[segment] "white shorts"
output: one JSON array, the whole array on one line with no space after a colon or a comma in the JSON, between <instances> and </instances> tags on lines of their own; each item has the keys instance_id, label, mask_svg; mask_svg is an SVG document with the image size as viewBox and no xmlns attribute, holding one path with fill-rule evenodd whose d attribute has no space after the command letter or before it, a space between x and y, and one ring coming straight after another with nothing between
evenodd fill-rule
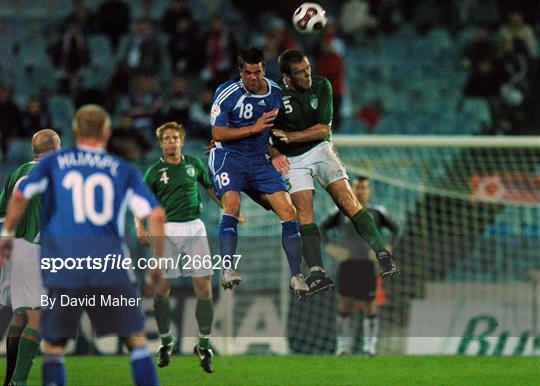
<instances>
[{"instance_id":1,"label":"white shorts","mask_svg":"<svg viewBox=\"0 0 540 386\"><path fill-rule=\"evenodd\" d=\"M11 275L11 260L5 260L3 266L0 271L0 305L7 307L11 307L10 283Z\"/></svg>"},{"instance_id":2,"label":"white shorts","mask_svg":"<svg viewBox=\"0 0 540 386\"><path fill-rule=\"evenodd\" d=\"M174 263L172 267L167 266L163 277L171 279L181 276L192 277L200 277L211 276L213 272L212 266L213 264L204 223L199 218L191 221L182 223L174 222L165 223L165 232L166 236L165 247L166 257L173 259ZM206 266L210 264L210 268L204 268L202 263L205 259L207 261Z\"/></svg>"},{"instance_id":3,"label":"white shorts","mask_svg":"<svg viewBox=\"0 0 540 386\"><path fill-rule=\"evenodd\" d=\"M325 188L332 183L339 180L344 179L348 180L348 176L344 167L337 155L331 142L324 141L305 153L297 156L288 157L291 164L291 169L289 173L286 177L290 186L289 191L290 194L300 191L309 190L315 190L313 179L315 178L319 184Z\"/></svg>"},{"instance_id":4,"label":"white shorts","mask_svg":"<svg viewBox=\"0 0 540 386\"><path fill-rule=\"evenodd\" d=\"M31 243L21 238L14 239L13 250L11 256L11 298L12 308L14 311L22 307L37 308L41 308L41 295L47 293L42 283L42 277L40 269L40 248L38 244Z\"/></svg>"}]
</instances>

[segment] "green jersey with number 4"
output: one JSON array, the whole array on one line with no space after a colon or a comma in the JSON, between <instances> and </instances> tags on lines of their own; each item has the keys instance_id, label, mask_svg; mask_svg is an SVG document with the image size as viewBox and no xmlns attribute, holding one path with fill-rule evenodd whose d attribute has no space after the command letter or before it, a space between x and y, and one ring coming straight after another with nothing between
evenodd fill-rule
<instances>
[{"instance_id":1,"label":"green jersey with number 4","mask_svg":"<svg viewBox=\"0 0 540 386\"><path fill-rule=\"evenodd\" d=\"M23 238L29 242L36 243L39 232L42 201L40 194L30 200L26 210L17 227L15 235L16 238ZM7 205L15 188L37 164L37 161L31 161L20 166L9 175L5 184L4 189L0 195L0 218L5 218L7 209Z\"/></svg>"},{"instance_id":2,"label":"green jersey with number 4","mask_svg":"<svg viewBox=\"0 0 540 386\"><path fill-rule=\"evenodd\" d=\"M179 164L170 164L161 159L150 167L145 174L144 179L161 204L165 211L166 217L166 222L186 222L196 219L200 217L202 205L198 187L199 182L207 189L213 186L207 171L201 160L195 157L184 155Z\"/></svg>"},{"instance_id":3,"label":"green jersey with number 4","mask_svg":"<svg viewBox=\"0 0 540 386\"><path fill-rule=\"evenodd\" d=\"M305 91L289 90L282 79L278 81L279 86L283 89L283 105L274 124L274 128L288 132L304 130L316 124L326 124L331 125L333 113L332 92L332 88L330 83L325 77L313 76L311 88ZM322 139L306 142L301 142L285 143L273 137L273 145L282 153L289 156L296 156L304 153L324 141L330 141L331 135L331 131L329 135Z\"/></svg>"}]
</instances>

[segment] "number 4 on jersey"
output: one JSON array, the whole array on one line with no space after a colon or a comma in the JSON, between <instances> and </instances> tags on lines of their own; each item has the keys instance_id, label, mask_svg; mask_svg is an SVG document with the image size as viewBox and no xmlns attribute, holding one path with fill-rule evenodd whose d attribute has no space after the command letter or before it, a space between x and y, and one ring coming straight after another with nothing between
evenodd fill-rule
<instances>
[{"instance_id":1,"label":"number 4 on jersey","mask_svg":"<svg viewBox=\"0 0 540 386\"><path fill-rule=\"evenodd\" d=\"M168 184L169 178L166 171L162 171L164 172L162 173L160 178L159 181L161 181L165 184Z\"/></svg>"}]
</instances>

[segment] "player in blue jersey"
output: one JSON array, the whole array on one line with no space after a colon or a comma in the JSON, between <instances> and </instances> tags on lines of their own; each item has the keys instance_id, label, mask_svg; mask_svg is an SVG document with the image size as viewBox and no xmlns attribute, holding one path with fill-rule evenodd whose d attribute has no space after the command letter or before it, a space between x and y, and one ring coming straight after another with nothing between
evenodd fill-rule
<instances>
[{"instance_id":1,"label":"player in blue jersey","mask_svg":"<svg viewBox=\"0 0 540 386\"><path fill-rule=\"evenodd\" d=\"M219 245L225 268L232 267L232 256L236 253L238 216L240 212L240 193L243 191L249 194L263 194L282 223L282 242L288 261L291 272L291 290L301 297L310 292L301 274L302 245L295 211L282 176L266 158L271 126L281 105L282 90L276 83L265 77L263 52L255 48L249 48L241 51L238 60L240 77L229 81L219 86L215 93L211 113L212 136L216 143L216 148L212 149L209 158L209 166L217 196L221 199L223 206L223 214L219 227ZM223 270L222 285L226 290L241 283L242 278L233 268Z\"/></svg>"},{"instance_id":2,"label":"player in blue jersey","mask_svg":"<svg viewBox=\"0 0 540 386\"><path fill-rule=\"evenodd\" d=\"M126 265L128 255L123 243L125 211L128 207L137 218L148 218L152 235L164 235L164 214L136 168L119 158L103 150L110 136L110 117L100 106L88 105L78 109L73 122L73 130L77 145L45 157L16 189L9 203L0 250L3 259L9 256L13 232L30 199L37 194L43 193L43 204L41 218L41 267L44 285L48 290L48 296L42 297L43 313L43 385L65 385L64 349L68 339L75 337L82 311L86 310L98 335L114 333L122 337L131 352L131 364L135 385L158 385L158 381L151 354L146 347L140 296L132 273ZM154 237L156 256L163 256L163 237ZM162 271L158 268L149 272L155 285L160 284Z\"/></svg>"}]
</instances>

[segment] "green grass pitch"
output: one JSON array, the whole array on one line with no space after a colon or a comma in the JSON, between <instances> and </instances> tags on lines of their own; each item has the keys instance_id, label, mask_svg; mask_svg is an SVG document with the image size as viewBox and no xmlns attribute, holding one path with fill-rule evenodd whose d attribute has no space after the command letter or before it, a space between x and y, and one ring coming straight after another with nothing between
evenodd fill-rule
<instances>
[{"instance_id":1,"label":"green grass pitch","mask_svg":"<svg viewBox=\"0 0 540 386\"><path fill-rule=\"evenodd\" d=\"M334 357L330 356L299 356L219 356L214 358L215 370L213 374L205 374L198 365L198 359L192 356L174 356L169 367L158 370L162 385L235 385L257 386L276 385L282 386L349 385L438 385L483 385L487 386L502 385L540 385L540 357L504 357L416 356L380 356L373 358L357 356ZM106 357L67 357L66 363L69 385L84 386L106 386L131 385L130 369L127 356L108 356ZM39 358L33 367L29 385L40 385L39 379L41 363ZM5 367L5 357L1 364L2 374Z\"/></svg>"}]
</instances>

